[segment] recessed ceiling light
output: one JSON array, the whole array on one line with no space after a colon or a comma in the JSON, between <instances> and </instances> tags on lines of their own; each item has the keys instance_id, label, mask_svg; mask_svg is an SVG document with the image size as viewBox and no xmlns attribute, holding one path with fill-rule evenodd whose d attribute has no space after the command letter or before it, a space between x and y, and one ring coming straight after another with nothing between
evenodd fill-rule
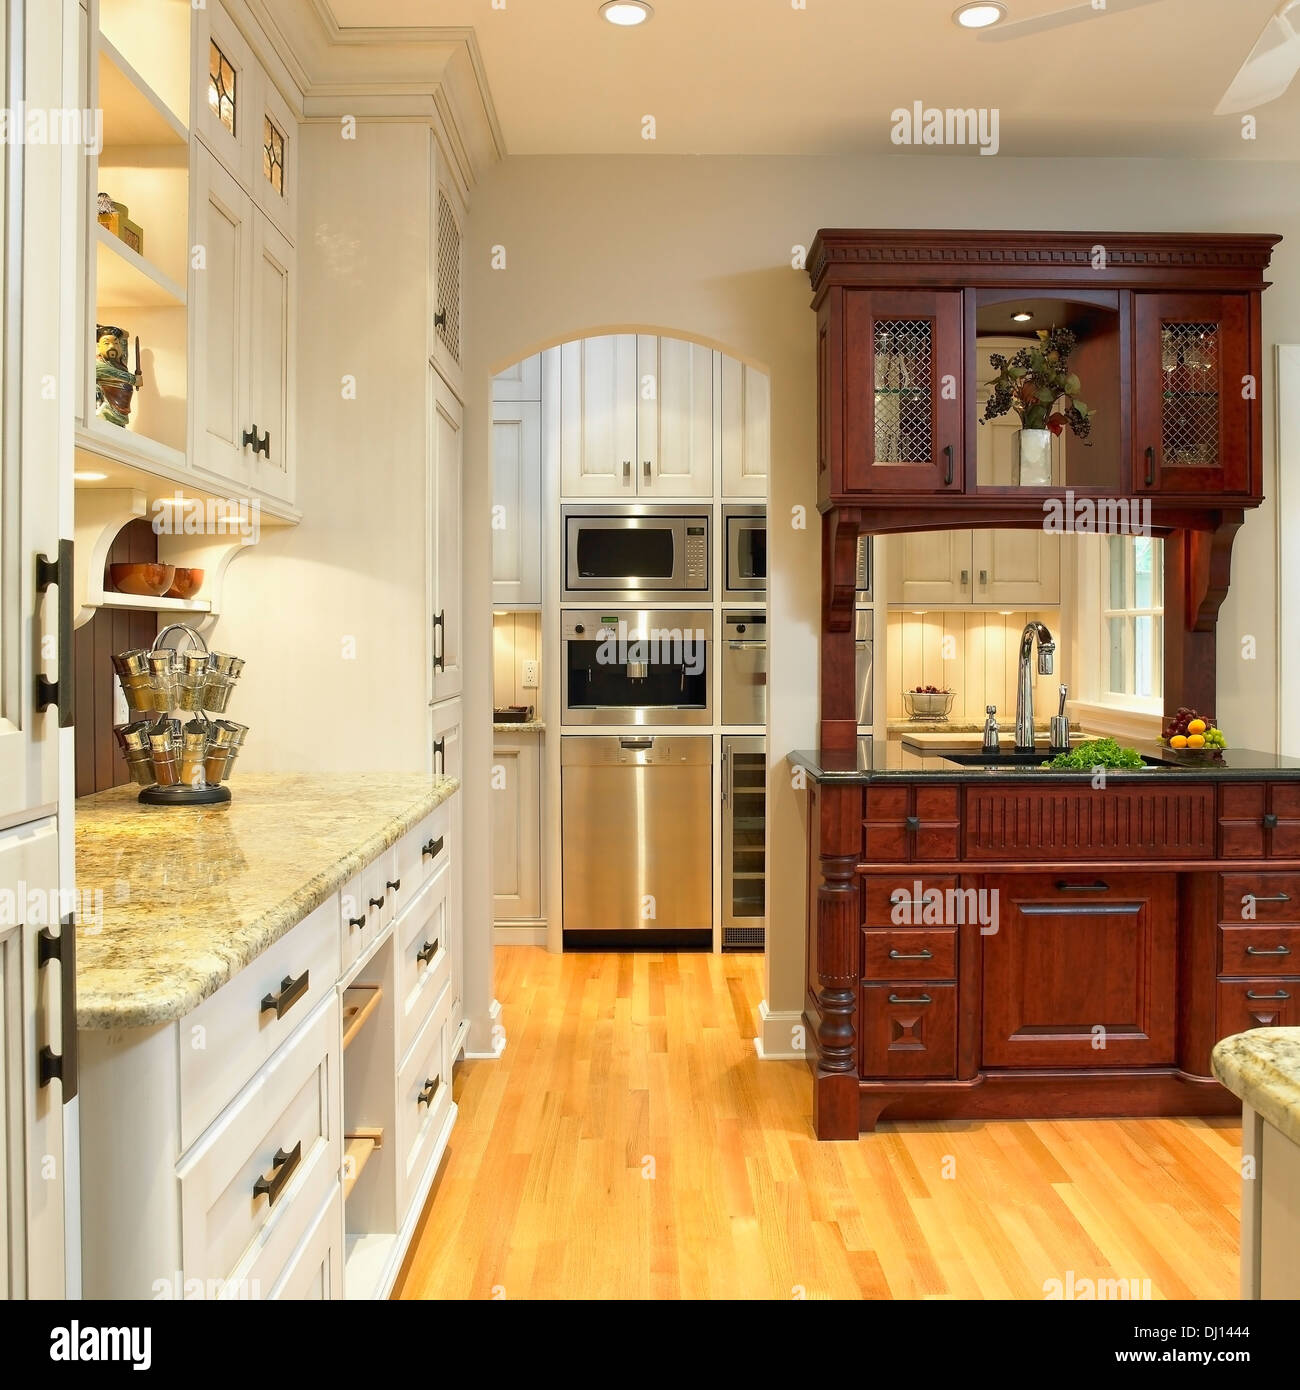
<instances>
[{"instance_id":1,"label":"recessed ceiling light","mask_svg":"<svg viewBox=\"0 0 1300 1390\"><path fill-rule=\"evenodd\" d=\"M611 23L621 27L635 27L649 20L653 14L652 6L643 0L608 0L600 8L600 15Z\"/></svg>"},{"instance_id":2,"label":"recessed ceiling light","mask_svg":"<svg viewBox=\"0 0 1300 1390\"><path fill-rule=\"evenodd\" d=\"M83 482L94 482L106 480L108 476L106 473L94 471L79 471L74 472L74 481Z\"/></svg>"},{"instance_id":3,"label":"recessed ceiling light","mask_svg":"<svg viewBox=\"0 0 1300 1390\"><path fill-rule=\"evenodd\" d=\"M1021 311L1012 314L1013 321L1018 322L1027 322L1031 320L1033 316L1030 312Z\"/></svg>"},{"instance_id":4,"label":"recessed ceiling light","mask_svg":"<svg viewBox=\"0 0 1300 1390\"><path fill-rule=\"evenodd\" d=\"M954 22L963 27L975 29L988 27L997 23L1006 17L1006 7L1000 3L988 3L982 2L962 5L953 14Z\"/></svg>"}]
</instances>

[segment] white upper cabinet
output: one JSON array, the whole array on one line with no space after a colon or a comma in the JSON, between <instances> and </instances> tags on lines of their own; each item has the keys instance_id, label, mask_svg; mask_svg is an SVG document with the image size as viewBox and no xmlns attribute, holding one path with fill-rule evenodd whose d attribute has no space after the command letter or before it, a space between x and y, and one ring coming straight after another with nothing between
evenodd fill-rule
<instances>
[{"instance_id":1,"label":"white upper cabinet","mask_svg":"<svg viewBox=\"0 0 1300 1390\"><path fill-rule=\"evenodd\" d=\"M496 400L493 406L491 466L492 470L492 569L494 606L540 605L542 592L541 555L542 533L541 500L541 404L535 400ZM541 363L536 356L529 361Z\"/></svg>"},{"instance_id":2,"label":"white upper cabinet","mask_svg":"<svg viewBox=\"0 0 1300 1390\"><path fill-rule=\"evenodd\" d=\"M261 141L260 89L265 81L251 48L220 0L209 0L206 5L196 8L191 60L194 131L244 188L251 188Z\"/></svg>"},{"instance_id":3,"label":"white upper cabinet","mask_svg":"<svg viewBox=\"0 0 1300 1390\"><path fill-rule=\"evenodd\" d=\"M258 207L290 243L296 243L296 195L298 168L296 125L292 112L272 83L268 79L262 83L257 133L258 149L252 187Z\"/></svg>"},{"instance_id":4,"label":"white upper cabinet","mask_svg":"<svg viewBox=\"0 0 1300 1390\"><path fill-rule=\"evenodd\" d=\"M462 545L461 509L462 493L463 414L460 401L432 368L432 410L430 476L432 547L433 554L431 610L433 614L432 651L432 698L436 703L460 694L463 682L462 625L461 607Z\"/></svg>"},{"instance_id":5,"label":"white upper cabinet","mask_svg":"<svg viewBox=\"0 0 1300 1390\"><path fill-rule=\"evenodd\" d=\"M542 396L541 381L541 354L535 354L514 364L496 375L493 380L493 400L497 402L516 401L531 401L540 402Z\"/></svg>"},{"instance_id":6,"label":"white upper cabinet","mask_svg":"<svg viewBox=\"0 0 1300 1390\"><path fill-rule=\"evenodd\" d=\"M937 608L972 606L1039 608L1060 603L1060 538L1038 529L967 530L907 533L889 537L889 603L898 605Z\"/></svg>"},{"instance_id":7,"label":"white upper cabinet","mask_svg":"<svg viewBox=\"0 0 1300 1390\"><path fill-rule=\"evenodd\" d=\"M252 426L259 436L251 452L254 487L287 502L293 498L293 355L291 348L295 319L295 265L293 249L285 237L263 216L256 219L252 256L251 299L250 405Z\"/></svg>"},{"instance_id":8,"label":"white upper cabinet","mask_svg":"<svg viewBox=\"0 0 1300 1390\"><path fill-rule=\"evenodd\" d=\"M907 533L889 537L889 602L940 607L963 605L971 603L971 532L964 530Z\"/></svg>"},{"instance_id":9,"label":"white upper cabinet","mask_svg":"<svg viewBox=\"0 0 1300 1390\"><path fill-rule=\"evenodd\" d=\"M721 354L721 457L723 498L766 498L770 465L770 383L766 373Z\"/></svg>"},{"instance_id":10,"label":"white upper cabinet","mask_svg":"<svg viewBox=\"0 0 1300 1390\"><path fill-rule=\"evenodd\" d=\"M637 493L637 340L635 335L622 334L594 337L564 344L561 349L561 490L564 497L634 498Z\"/></svg>"},{"instance_id":11,"label":"white upper cabinet","mask_svg":"<svg viewBox=\"0 0 1300 1390\"><path fill-rule=\"evenodd\" d=\"M436 147L431 154L435 161L432 214L434 236L432 241L434 288L434 313L431 342L431 358L446 382L459 394L463 394L463 360L464 208L458 192L449 181L440 177Z\"/></svg>"},{"instance_id":12,"label":"white upper cabinet","mask_svg":"<svg viewBox=\"0 0 1300 1390\"><path fill-rule=\"evenodd\" d=\"M715 450L714 408L715 394L714 372L716 353L696 344L678 339L641 335L637 341L638 368L637 455L637 494L654 497L712 497Z\"/></svg>"}]
</instances>

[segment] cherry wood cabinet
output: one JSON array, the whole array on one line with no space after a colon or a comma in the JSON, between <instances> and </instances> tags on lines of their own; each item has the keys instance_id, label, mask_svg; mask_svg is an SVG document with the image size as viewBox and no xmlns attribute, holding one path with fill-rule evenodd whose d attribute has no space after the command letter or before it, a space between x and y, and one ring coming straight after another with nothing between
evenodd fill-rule
<instances>
[{"instance_id":1,"label":"cherry wood cabinet","mask_svg":"<svg viewBox=\"0 0 1300 1390\"><path fill-rule=\"evenodd\" d=\"M1177 919L1173 878L1168 875L1068 873L990 877L984 884L999 904L998 930L984 939L982 1063L987 1067L1092 1067L1172 1064L1175 1059L1176 947Z\"/></svg>"},{"instance_id":2,"label":"cherry wood cabinet","mask_svg":"<svg viewBox=\"0 0 1300 1390\"><path fill-rule=\"evenodd\" d=\"M1223 788L1219 805L1219 830L1220 852L1224 858L1246 858L1269 857L1300 858L1300 783L1243 783Z\"/></svg>"}]
</instances>

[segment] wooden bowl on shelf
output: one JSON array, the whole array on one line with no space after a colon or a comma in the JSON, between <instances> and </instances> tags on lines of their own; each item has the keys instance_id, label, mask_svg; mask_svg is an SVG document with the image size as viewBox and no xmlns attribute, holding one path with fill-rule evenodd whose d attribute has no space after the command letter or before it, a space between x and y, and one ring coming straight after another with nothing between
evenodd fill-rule
<instances>
[{"instance_id":1,"label":"wooden bowl on shelf","mask_svg":"<svg viewBox=\"0 0 1300 1390\"><path fill-rule=\"evenodd\" d=\"M116 563L108 565L108 576L111 586L118 592L135 596L162 597L173 584L176 574L176 566L155 563L134 563Z\"/></svg>"},{"instance_id":2,"label":"wooden bowl on shelf","mask_svg":"<svg viewBox=\"0 0 1300 1390\"><path fill-rule=\"evenodd\" d=\"M173 583L165 592L166 597L188 600L194 598L203 583L205 572L202 568L176 567Z\"/></svg>"}]
</instances>

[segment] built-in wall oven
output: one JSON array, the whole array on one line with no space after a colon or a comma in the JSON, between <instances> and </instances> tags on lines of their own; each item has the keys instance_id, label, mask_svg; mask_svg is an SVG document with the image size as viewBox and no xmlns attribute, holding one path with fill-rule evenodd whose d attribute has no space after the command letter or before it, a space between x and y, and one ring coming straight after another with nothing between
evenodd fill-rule
<instances>
[{"instance_id":1,"label":"built-in wall oven","mask_svg":"<svg viewBox=\"0 0 1300 1390\"><path fill-rule=\"evenodd\" d=\"M766 510L762 505L732 504L722 508L725 555L724 597L728 599L752 600L763 598L767 585Z\"/></svg>"},{"instance_id":2,"label":"built-in wall oven","mask_svg":"<svg viewBox=\"0 0 1300 1390\"><path fill-rule=\"evenodd\" d=\"M723 630L720 655L722 674L722 721L724 725L765 725L767 717L767 685L768 663L766 611L760 610L725 611L722 621Z\"/></svg>"},{"instance_id":3,"label":"built-in wall oven","mask_svg":"<svg viewBox=\"0 0 1300 1390\"><path fill-rule=\"evenodd\" d=\"M642 504L598 504L570 503L562 508L563 558L563 598L564 602L648 603L708 600L712 591L710 576L710 512L685 506Z\"/></svg>"},{"instance_id":4,"label":"built-in wall oven","mask_svg":"<svg viewBox=\"0 0 1300 1390\"><path fill-rule=\"evenodd\" d=\"M647 727L711 724L713 715L710 697L713 636L712 613L706 610L605 609L563 610L561 617L562 725L567 726Z\"/></svg>"}]
</instances>

